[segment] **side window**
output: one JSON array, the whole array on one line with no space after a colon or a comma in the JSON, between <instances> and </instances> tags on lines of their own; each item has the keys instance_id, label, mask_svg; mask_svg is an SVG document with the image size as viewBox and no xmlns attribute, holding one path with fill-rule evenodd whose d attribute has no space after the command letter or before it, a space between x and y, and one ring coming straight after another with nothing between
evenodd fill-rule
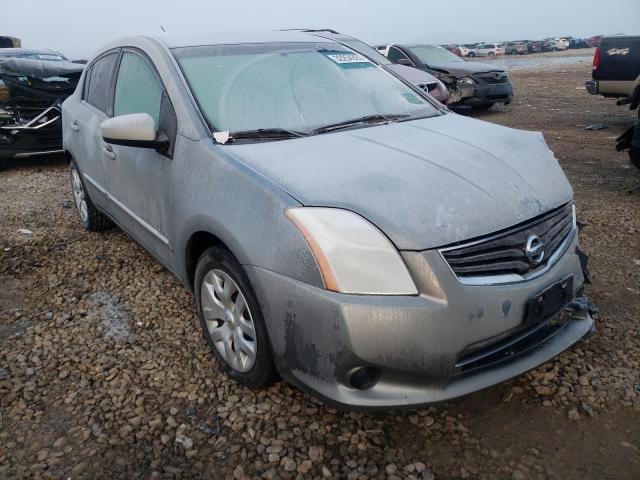
<instances>
[{"instance_id":1,"label":"side window","mask_svg":"<svg viewBox=\"0 0 640 480\"><path fill-rule=\"evenodd\" d=\"M143 57L133 52L124 52L120 65L115 88L114 111L114 116L135 113L148 113L159 126L163 88L154 71Z\"/></svg>"},{"instance_id":2,"label":"side window","mask_svg":"<svg viewBox=\"0 0 640 480\"><path fill-rule=\"evenodd\" d=\"M85 100L103 112L108 113L111 81L115 64L118 55L114 52L106 55L92 64L85 81Z\"/></svg>"},{"instance_id":3,"label":"side window","mask_svg":"<svg viewBox=\"0 0 640 480\"><path fill-rule=\"evenodd\" d=\"M88 96L90 81L92 71L92 67L88 67L90 68L87 68L85 74L85 78L83 86L83 90L82 99L87 101L88 97Z\"/></svg>"},{"instance_id":4,"label":"side window","mask_svg":"<svg viewBox=\"0 0 640 480\"><path fill-rule=\"evenodd\" d=\"M396 63L401 59L403 58L409 60L407 56L405 54L395 47L389 47L389 52L387 56L388 59L393 62Z\"/></svg>"}]
</instances>

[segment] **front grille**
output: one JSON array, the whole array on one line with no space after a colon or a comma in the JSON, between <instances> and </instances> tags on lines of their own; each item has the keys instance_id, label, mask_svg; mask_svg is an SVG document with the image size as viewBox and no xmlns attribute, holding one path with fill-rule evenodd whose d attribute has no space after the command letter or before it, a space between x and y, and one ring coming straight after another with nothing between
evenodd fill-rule
<instances>
[{"instance_id":1,"label":"front grille","mask_svg":"<svg viewBox=\"0 0 640 480\"><path fill-rule=\"evenodd\" d=\"M441 250L443 256L455 274L462 278L467 277L490 276L514 274L524 276L545 266L564 241L572 233L574 224L573 211L573 205L568 203L545 214L493 235L488 238L467 242L460 246L454 246ZM542 259L531 255L527 257L527 245L534 235L542 242L544 250Z\"/></svg>"},{"instance_id":2,"label":"front grille","mask_svg":"<svg viewBox=\"0 0 640 480\"><path fill-rule=\"evenodd\" d=\"M487 74L477 75L476 77L489 84L502 84L508 82L508 77L506 73L491 73Z\"/></svg>"}]
</instances>

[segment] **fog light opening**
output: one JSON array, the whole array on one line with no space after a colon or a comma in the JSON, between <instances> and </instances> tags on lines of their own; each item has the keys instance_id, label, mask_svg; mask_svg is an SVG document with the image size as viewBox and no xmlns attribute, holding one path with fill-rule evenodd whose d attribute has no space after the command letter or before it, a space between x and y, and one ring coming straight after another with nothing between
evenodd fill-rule
<instances>
[{"instance_id":1,"label":"fog light opening","mask_svg":"<svg viewBox=\"0 0 640 480\"><path fill-rule=\"evenodd\" d=\"M360 390L365 390L374 386L380 378L381 373L379 369L374 367L359 367L351 371L349 379L349 385L353 388Z\"/></svg>"}]
</instances>

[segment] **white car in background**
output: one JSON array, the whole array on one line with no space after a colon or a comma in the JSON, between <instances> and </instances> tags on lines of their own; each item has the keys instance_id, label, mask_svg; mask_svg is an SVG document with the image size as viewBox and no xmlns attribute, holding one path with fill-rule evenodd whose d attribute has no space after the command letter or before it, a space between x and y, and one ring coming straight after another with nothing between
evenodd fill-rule
<instances>
[{"instance_id":1,"label":"white car in background","mask_svg":"<svg viewBox=\"0 0 640 480\"><path fill-rule=\"evenodd\" d=\"M555 38L551 39L548 39L544 41L542 49L544 51L559 51L568 49L569 45L569 40L562 38Z\"/></svg>"},{"instance_id":2,"label":"white car in background","mask_svg":"<svg viewBox=\"0 0 640 480\"><path fill-rule=\"evenodd\" d=\"M501 44L495 43L481 43L470 49L467 55L469 57L493 57L501 55L505 55L505 48Z\"/></svg>"}]
</instances>

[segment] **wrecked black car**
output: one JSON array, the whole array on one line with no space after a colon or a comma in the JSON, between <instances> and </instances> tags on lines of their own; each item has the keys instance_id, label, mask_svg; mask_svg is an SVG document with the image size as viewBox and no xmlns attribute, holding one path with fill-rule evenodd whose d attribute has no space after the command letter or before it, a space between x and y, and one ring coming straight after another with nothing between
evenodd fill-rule
<instances>
[{"instance_id":1,"label":"wrecked black car","mask_svg":"<svg viewBox=\"0 0 640 480\"><path fill-rule=\"evenodd\" d=\"M50 50L10 49L0 49L0 159L19 158L61 152L62 144L62 132L60 107L62 102L73 93L82 73L84 65L71 62L57 52Z\"/></svg>"}]
</instances>

